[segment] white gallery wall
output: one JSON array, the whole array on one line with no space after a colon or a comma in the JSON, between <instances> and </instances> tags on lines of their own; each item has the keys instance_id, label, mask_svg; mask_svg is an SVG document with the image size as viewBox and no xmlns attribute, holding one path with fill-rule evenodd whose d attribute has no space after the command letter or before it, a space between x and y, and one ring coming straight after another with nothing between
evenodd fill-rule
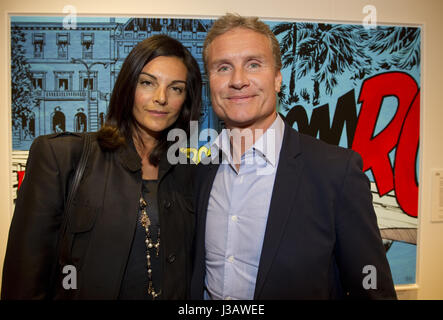
<instances>
[{"instance_id":1,"label":"white gallery wall","mask_svg":"<svg viewBox=\"0 0 443 320\"><path fill-rule=\"evenodd\" d=\"M416 285L401 286L397 287L400 298L411 299L443 299L443 222L431 222L432 205L431 175L432 169L443 169L443 58L443 0L275 0L271 1L235 0L214 1L204 0L183 1L179 0L155 1L72 0L68 1L54 0L17 0L0 2L0 196L0 274L2 269L11 214L12 205L10 163L11 159L10 70L9 23L9 15L53 15L64 16L63 9L66 5L74 6L79 15L106 16L149 16L216 17L228 12L236 12L243 15L253 15L268 19L286 19L361 23L367 14L363 13L363 8L368 4L375 7L378 23L397 24L404 24L422 25L422 55L420 135L419 225L418 232Z\"/></svg>"}]
</instances>

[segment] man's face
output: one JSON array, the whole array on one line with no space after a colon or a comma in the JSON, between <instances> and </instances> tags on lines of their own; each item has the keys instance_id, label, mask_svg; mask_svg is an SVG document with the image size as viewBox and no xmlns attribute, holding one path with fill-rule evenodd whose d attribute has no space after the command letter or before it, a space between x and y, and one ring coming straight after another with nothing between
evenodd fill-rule
<instances>
[{"instance_id":1,"label":"man's face","mask_svg":"<svg viewBox=\"0 0 443 320\"><path fill-rule=\"evenodd\" d=\"M276 118L276 97L280 89L282 79L280 71L276 69L269 39L264 35L249 29L241 28L235 28L215 38L208 48L207 66L210 84L212 105L214 110L218 117L225 121L227 128L245 128L266 130Z\"/></svg>"}]
</instances>

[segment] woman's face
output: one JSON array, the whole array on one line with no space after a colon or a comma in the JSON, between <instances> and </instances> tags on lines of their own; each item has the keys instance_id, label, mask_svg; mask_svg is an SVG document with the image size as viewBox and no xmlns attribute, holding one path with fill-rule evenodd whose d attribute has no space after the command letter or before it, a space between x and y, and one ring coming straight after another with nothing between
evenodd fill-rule
<instances>
[{"instance_id":1,"label":"woman's face","mask_svg":"<svg viewBox=\"0 0 443 320\"><path fill-rule=\"evenodd\" d=\"M134 118L141 129L150 135L154 136L169 127L177 120L186 97L186 89L187 69L183 62L179 58L175 57L160 56L155 58L145 65L140 74L138 80L135 93L133 111Z\"/></svg>"}]
</instances>

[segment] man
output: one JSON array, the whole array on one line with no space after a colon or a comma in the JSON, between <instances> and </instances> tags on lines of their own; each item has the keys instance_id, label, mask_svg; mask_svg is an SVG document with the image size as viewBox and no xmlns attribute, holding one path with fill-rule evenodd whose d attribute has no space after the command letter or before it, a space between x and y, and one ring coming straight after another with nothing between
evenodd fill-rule
<instances>
[{"instance_id":1,"label":"man","mask_svg":"<svg viewBox=\"0 0 443 320\"><path fill-rule=\"evenodd\" d=\"M226 128L216 139L211 164L199 166L196 181L196 210L197 218L195 263L191 286L191 299L333 299L346 297L363 298L396 298L391 274L378 228L367 177L361 170L362 158L351 150L332 146L297 132L288 126L276 112L276 103L282 80L279 44L267 25L257 19L229 14L217 20L208 34L204 46L204 61L210 84L213 111L225 122ZM222 163L217 165L220 156Z\"/></svg>"}]
</instances>

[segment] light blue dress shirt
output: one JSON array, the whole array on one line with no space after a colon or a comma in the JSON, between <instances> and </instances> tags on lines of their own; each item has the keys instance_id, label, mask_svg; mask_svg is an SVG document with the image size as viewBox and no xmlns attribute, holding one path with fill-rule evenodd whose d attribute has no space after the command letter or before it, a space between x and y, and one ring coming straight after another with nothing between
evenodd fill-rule
<instances>
[{"instance_id":1,"label":"light blue dress shirt","mask_svg":"<svg viewBox=\"0 0 443 320\"><path fill-rule=\"evenodd\" d=\"M230 152L229 133L225 129L216 139L211 152L215 158L220 150L225 160L219 166L211 191L208 206L206 224L205 243L206 265L205 286L204 299L239 299L248 300L253 299L259 263L279 156L284 132L284 123L278 114L275 121L241 158L240 166L238 172L234 165Z\"/></svg>"}]
</instances>

